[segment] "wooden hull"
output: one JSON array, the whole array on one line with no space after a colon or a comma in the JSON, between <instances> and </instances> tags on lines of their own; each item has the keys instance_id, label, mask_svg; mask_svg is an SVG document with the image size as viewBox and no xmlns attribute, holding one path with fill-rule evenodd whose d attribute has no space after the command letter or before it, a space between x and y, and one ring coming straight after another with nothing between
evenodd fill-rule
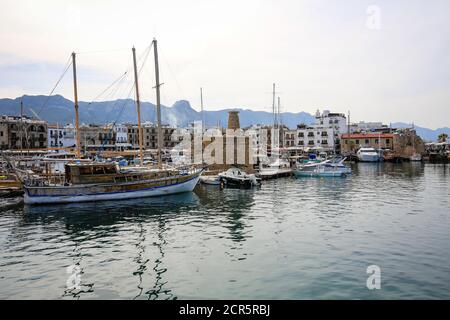
<instances>
[{"instance_id":1,"label":"wooden hull","mask_svg":"<svg viewBox=\"0 0 450 320\"><path fill-rule=\"evenodd\" d=\"M194 174L174 177L170 179L155 181L141 181L132 183L110 184L82 185L50 187L25 187L24 198L25 204L43 204L84 202L93 201L114 200L129 199L160 196L193 191L203 171L199 171Z\"/></svg>"}]
</instances>

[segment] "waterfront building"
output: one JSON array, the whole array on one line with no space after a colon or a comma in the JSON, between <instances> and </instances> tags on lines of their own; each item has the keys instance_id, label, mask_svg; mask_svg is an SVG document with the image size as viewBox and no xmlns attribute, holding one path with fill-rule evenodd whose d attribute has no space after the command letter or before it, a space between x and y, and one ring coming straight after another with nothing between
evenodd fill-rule
<instances>
[{"instance_id":1,"label":"waterfront building","mask_svg":"<svg viewBox=\"0 0 450 320\"><path fill-rule=\"evenodd\" d=\"M302 124L297 126L296 134L294 137L296 146L305 149L321 149L327 151L331 151L335 149L335 143L338 138L338 136L333 127L328 125L315 125L309 126Z\"/></svg>"},{"instance_id":2,"label":"waterfront building","mask_svg":"<svg viewBox=\"0 0 450 320\"><path fill-rule=\"evenodd\" d=\"M361 121L357 123L352 123L350 126L350 133L364 132L368 132L383 131L389 130L389 127L381 122L367 122ZM347 133L349 132L344 132Z\"/></svg>"},{"instance_id":3,"label":"waterfront building","mask_svg":"<svg viewBox=\"0 0 450 320\"><path fill-rule=\"evenodd\" d=\"M93 125L93 124L88 125L82 124L79 128L81 149L87 151L110 150L114 150L116 142L116 135L114 131L110 127L106 126Z\"/></svg>"},{"instance_id":4,"label":"waterfront building","mask_svg":"<svg viewBox=\"0 0 450 320\"><path fill-rule=\"evenodd\" d=\"M122 124L109 124L105 127L107 128L112 132L114 133L115 139L115 149L119 151L127 150L132 149L132 145L128 140L129 136L128 135L128 128L126 125Z\"/></svg>"},{"instance_id":5,"label":"waterfront building","mask_svg":"<svg viewBox=\"0 0 450 320\"><path fill-rule=\"evenodd\" d=\"M315 123L310 125L304 124L298 124L294 138L294 146L301 149L306 150L314 149L328 151L340 151L340 136L348 131L348 126L345 114L341 113L333 113L328 110L324 110L322 113L318 110L315 116Z\"/></svg>"},{"instance_id":6,"label":"waterfront building","mask_svg":"<svg viewBox=\"0 0 450 320\"><path fill-rule=\"evenodd\" d=\"M47 144L50 149L74 148L76 144L75 137L75 130L73 125L60 126L56 124L48 124L48 132L47 134L48 140Z\"/></svg>"},{"instance_id":7,"label":"waterfront building","mask_svg":"<svg viewBox=\"0 0 450 320\"><path fill-rule=\"evenodd\" d=\"M144 148L149 149L157 149L159 141L158 140L158 130L157 126L150 122L142 123L143 138L143 142ZM179 140L172 140L173 135L177 128L166 125L162 125L162 135L163 139L161 147L163 149L169 149L175 147L179 142ZM139 148L139 141L138 126L133 124L134 125L127 125L128 142L135 148Z\"/></svg>"},{"instance_id":8,"label":"waterfront building","mask_svg":"<svg viewBox=\"0 0 450 320\"><path fill-rule=\"evenodd\" d=\"M41 120L37 120L26 116L21 117L19 116L1 116L0 121L0 144L2 149L16 150L23 149L42 149L47 148L47 123Z\"/></svg>"},{"instance_id":9,"label":"waterfront building","mask_svg":"<svg viewBox=\"0 0 450 320\"><path fill-rule=\"evenodd\" d=\"M394 150L394 133L381 133L383 132L373 133L362 132L358 133L343 134L341 137L341 152L345 154L346 153L356 153L357 150L363 147L366 148L385 149Z\"/></svg>"},{"instance_id":10,"label":"waterfront building","mask_svg":"<svg viewBox=\"0 0 450 320\"><path fill-rule=\"evenodd\" d=\"M343 134L348 132L348 125L346 116L342 113L333 113L328 110L324 110L321 114L318 109L315 116L316 119L315 126L325 128L329 128L333 129L337 137Z\"/></svg>"},{"instance_id":11,"label":"waterfront building","mask_svg":"<svg viewBox=\"0 0 450 320\"><path fill-rule=\"evenodd\" d=\"M291 148L296 146L296 140L297 130L295 130L287 129L283 131L284 138L283 141L283 147L287 148Z\"/></svg>"}]
</instances>

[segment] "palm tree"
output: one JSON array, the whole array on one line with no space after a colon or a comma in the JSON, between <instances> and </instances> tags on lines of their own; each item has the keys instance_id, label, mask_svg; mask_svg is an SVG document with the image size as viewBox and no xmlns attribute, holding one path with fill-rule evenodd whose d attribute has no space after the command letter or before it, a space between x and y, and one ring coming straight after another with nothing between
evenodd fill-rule
<instances>
[{"instance_id":1,"label":"palm tree","mask_svg":"<svg viewBox=\"0 0 450 320\"><path fill-rule=\"evenodd\" d=\"M448 138L448 134L444 133L440 133L442 134L439 134L438 139L439 142L446 142Z\"/></svg>"}]
</instances>

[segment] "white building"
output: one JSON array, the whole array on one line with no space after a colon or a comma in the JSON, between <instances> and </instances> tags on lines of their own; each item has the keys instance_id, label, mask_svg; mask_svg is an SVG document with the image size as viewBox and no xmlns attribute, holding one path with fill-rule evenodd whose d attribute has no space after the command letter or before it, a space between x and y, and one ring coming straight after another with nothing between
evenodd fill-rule
<instances>
[{"instance_id":1,"label":"white building","mask_svg":"<svg viewBox=\"0 0 450 320\"><path fill-rule=\"evenodd\" d=\"M370 132L377 131L388 128L388 127L381 122L367 122L360 121L360 122L351 124L350 133L363 132Z\"/></svg>"},{"instance_id":2,"label":"white building","mask_svg":"<svg viewBox=\"0 0 450 320\"><path fill-rule=\"evenodd\" d=\"M348 128L346 116L341 113L332 113L325 109L322 114L318 109L315 118L315 124L311 125L306 125L302 124L297 126L295 138L295 146L306 149L307 148L330 150L334 150L339 139L342 134L347 133Z\"/></svg>"},{"instance_id":3,"label":"white building","mask_svg":"<svg viewBox=\"0 0 450 320\"><path fill-rule=\"evenodd\" d=\"M316 113L316 126L329 127L333 128L335 132L338 137L343 134L348 132L348 128L347 119L344 113L332 113L325 109L321 115L319 109Z\"/></svg>"},{"instance_id":4,"label":"white building","mask_svg":"<svg viewBox=\"0 0 450 320\"><path fill-rule=\"evenodd\" d=\"M58 125L48 125L47 131L48 131L47 137L48 141L48 148L67 148L74 147L76 143L75 142L75 130L73 125L69 125L62 127Z\"/></svg>"},{"instance_id":5,"label":"white building","mask_svg":"<svg viewBox=\"0 0 450 320\"><path fill-rule=\"evenodd\" d=\"M302 148L306 149L308 148L312 149L316 149L333 150L335 147L335 143L336 133L334 128L329 126L314 125L312 126L302 125L298 125L295 137L295 145Z\"/></svg>"}]
</instances>

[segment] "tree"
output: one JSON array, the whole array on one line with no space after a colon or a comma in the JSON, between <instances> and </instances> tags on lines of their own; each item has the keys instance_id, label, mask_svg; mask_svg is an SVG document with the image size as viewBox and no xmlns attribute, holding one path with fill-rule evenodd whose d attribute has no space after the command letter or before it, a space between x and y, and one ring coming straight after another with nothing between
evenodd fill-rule
<instances>
[{"instance_id":1,"label":"tree","mask_svg":"<svg viewBox=\"0 0 450 320\"><path fill-rule=\"evenodd\" d=\"M439 142L446 142L448 138L448 134L444 133L440 133L442 134L439 134L438 139Z\"/></svg>"}]
</instances>

